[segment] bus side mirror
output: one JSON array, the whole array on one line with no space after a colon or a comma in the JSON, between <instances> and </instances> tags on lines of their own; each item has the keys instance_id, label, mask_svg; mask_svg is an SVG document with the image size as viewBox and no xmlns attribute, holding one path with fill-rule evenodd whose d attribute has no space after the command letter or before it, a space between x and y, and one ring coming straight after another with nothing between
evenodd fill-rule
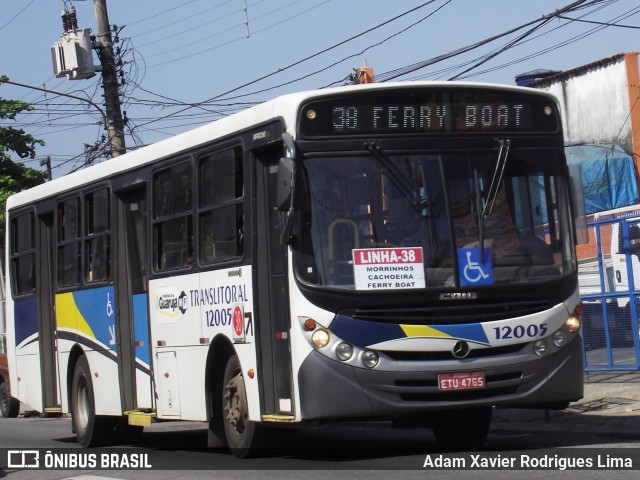
<instances>
[{"instance_id":1,"label":"bus side mirror","mask_svg":"<svg viewBox=\"0 0 640 480\"><path fill-rule=\"evenodd\" d=\"M278 166L277 181L277 198L276 198L278 209L281 211L289 211L291 207L291 202L293 194L295 167L294 159L288 157L284 157L280 159Z\"/></svg>"}]
</instances>

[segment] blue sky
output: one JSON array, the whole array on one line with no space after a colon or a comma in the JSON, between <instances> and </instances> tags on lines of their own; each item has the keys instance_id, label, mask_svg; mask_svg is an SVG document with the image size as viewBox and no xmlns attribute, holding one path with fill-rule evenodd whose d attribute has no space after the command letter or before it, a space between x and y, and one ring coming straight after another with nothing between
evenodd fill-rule
<instances>
[{"instance_id":1,"label":"blue sky","mask_svg":"<svg viewBox=\"0 0 640 480\"><path fill-rule=\"evenodd\" d=\"M336 0L107 0L110 23L117 25L124 64L124 106L133 135L126 135L127 148L151 143L283 93L342 84L354 68L368 63L380 78L393 71L466 47L547 15L573 2L571 0ZM587 0L581 9L567 14L565 19L553 19L516 45L460 77L464 80L512 84L515 75L539 68L567 70L622 52L640 50L640 6L636 0ZM94 4L92 0L0 0L0 74L9 76L10 80L87 98L101 104L100 75L88 80L71 81L53 76L50 46L62 36L61 10L72 5L76 8L79 26L95 30ZM25 88L1 85L0 97L26 100L35 105L35 111L19 116L15 124L47 143L38 149L38 155L51 155L54 178L82 166L86 160L85 147L97 144L104 133L96 110L86 103ZM500 50L534 25L472 50L404 75L396 80L447 80L459 74L490 53ZM176 114L186 104L204 101L219 96L215 103ZM619 23L619 28L587 22ZM27 161L29 166L41 168L37 161Z\"/></svg>"}]
</instances>

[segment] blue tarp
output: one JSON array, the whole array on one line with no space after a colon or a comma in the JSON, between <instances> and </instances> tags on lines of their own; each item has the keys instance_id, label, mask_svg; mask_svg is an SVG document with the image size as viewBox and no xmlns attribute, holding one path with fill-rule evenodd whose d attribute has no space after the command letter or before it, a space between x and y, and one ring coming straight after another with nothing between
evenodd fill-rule
<instances>
[{"instance_id":1,"label":"blue tarp","mask_svg":"<svg viewBox=\"0 0 640 480\"><path fill-rule=\"evenodd\" d=\"M565 152L569 165L578 165L581 171L585 201L586 214L590 214L636 204L640 202L634 163L632 158L620 147L616 145L573 145L565 147Z\"/></svg>"}]
</instances>

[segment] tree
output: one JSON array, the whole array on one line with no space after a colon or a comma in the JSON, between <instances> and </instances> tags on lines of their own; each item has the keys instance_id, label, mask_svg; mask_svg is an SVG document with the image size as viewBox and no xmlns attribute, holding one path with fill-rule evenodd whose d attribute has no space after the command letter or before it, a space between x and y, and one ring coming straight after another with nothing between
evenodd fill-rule
<instances>
[{"instance_id":1,"label":"tree","mask_svg":"<svg viewBox=\"0 0 640 480\"><path fill-rule=\"evenodd\" d=\"M12 194L45 182L46 178L46 173L33 169L12 161L10 152L14 152L21 158L36 158L36 145L44 146L44 141L34 137L23 130L9 126L5 126L3 121L0 128L0 238L4 238L5 226L5 206L7 198ZM23 101L9 100L0 97L0 120L14 120L19 113L32 110L31 105ZM9 78L0 76L0 85Z\"/></svg>"}]
</instances>

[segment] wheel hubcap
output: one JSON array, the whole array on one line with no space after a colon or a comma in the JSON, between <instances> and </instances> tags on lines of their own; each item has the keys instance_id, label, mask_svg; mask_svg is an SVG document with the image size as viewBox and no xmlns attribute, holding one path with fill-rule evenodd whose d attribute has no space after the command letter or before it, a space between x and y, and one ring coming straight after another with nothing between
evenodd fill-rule
<instances>
[{"instance_id":1,"label":"wheel hubcap","mask_svg":"<svg viewBox=\"0 0 640 480\"><path fill-rule=\"evenodd\" d=\"M87 427L89 414L88 413L88 394L86 380L83 376L78 383L77 394L77 406L78 422L80 427L83 428Z\"/></svg>"},{"instance_id":2,"label":"wheel hubcap","mask_svg":"<svg viewBox=\"0 0 640 480\"><path fill-rule=\"evenodd\" d=\"M229 381L225 387L224 401L225 405L224 409L227 422L233 427L236 432L242 434L246 428L247 416L247 405L243 379L242 375L238 374Z\"/></svg>"}]
</instances>

